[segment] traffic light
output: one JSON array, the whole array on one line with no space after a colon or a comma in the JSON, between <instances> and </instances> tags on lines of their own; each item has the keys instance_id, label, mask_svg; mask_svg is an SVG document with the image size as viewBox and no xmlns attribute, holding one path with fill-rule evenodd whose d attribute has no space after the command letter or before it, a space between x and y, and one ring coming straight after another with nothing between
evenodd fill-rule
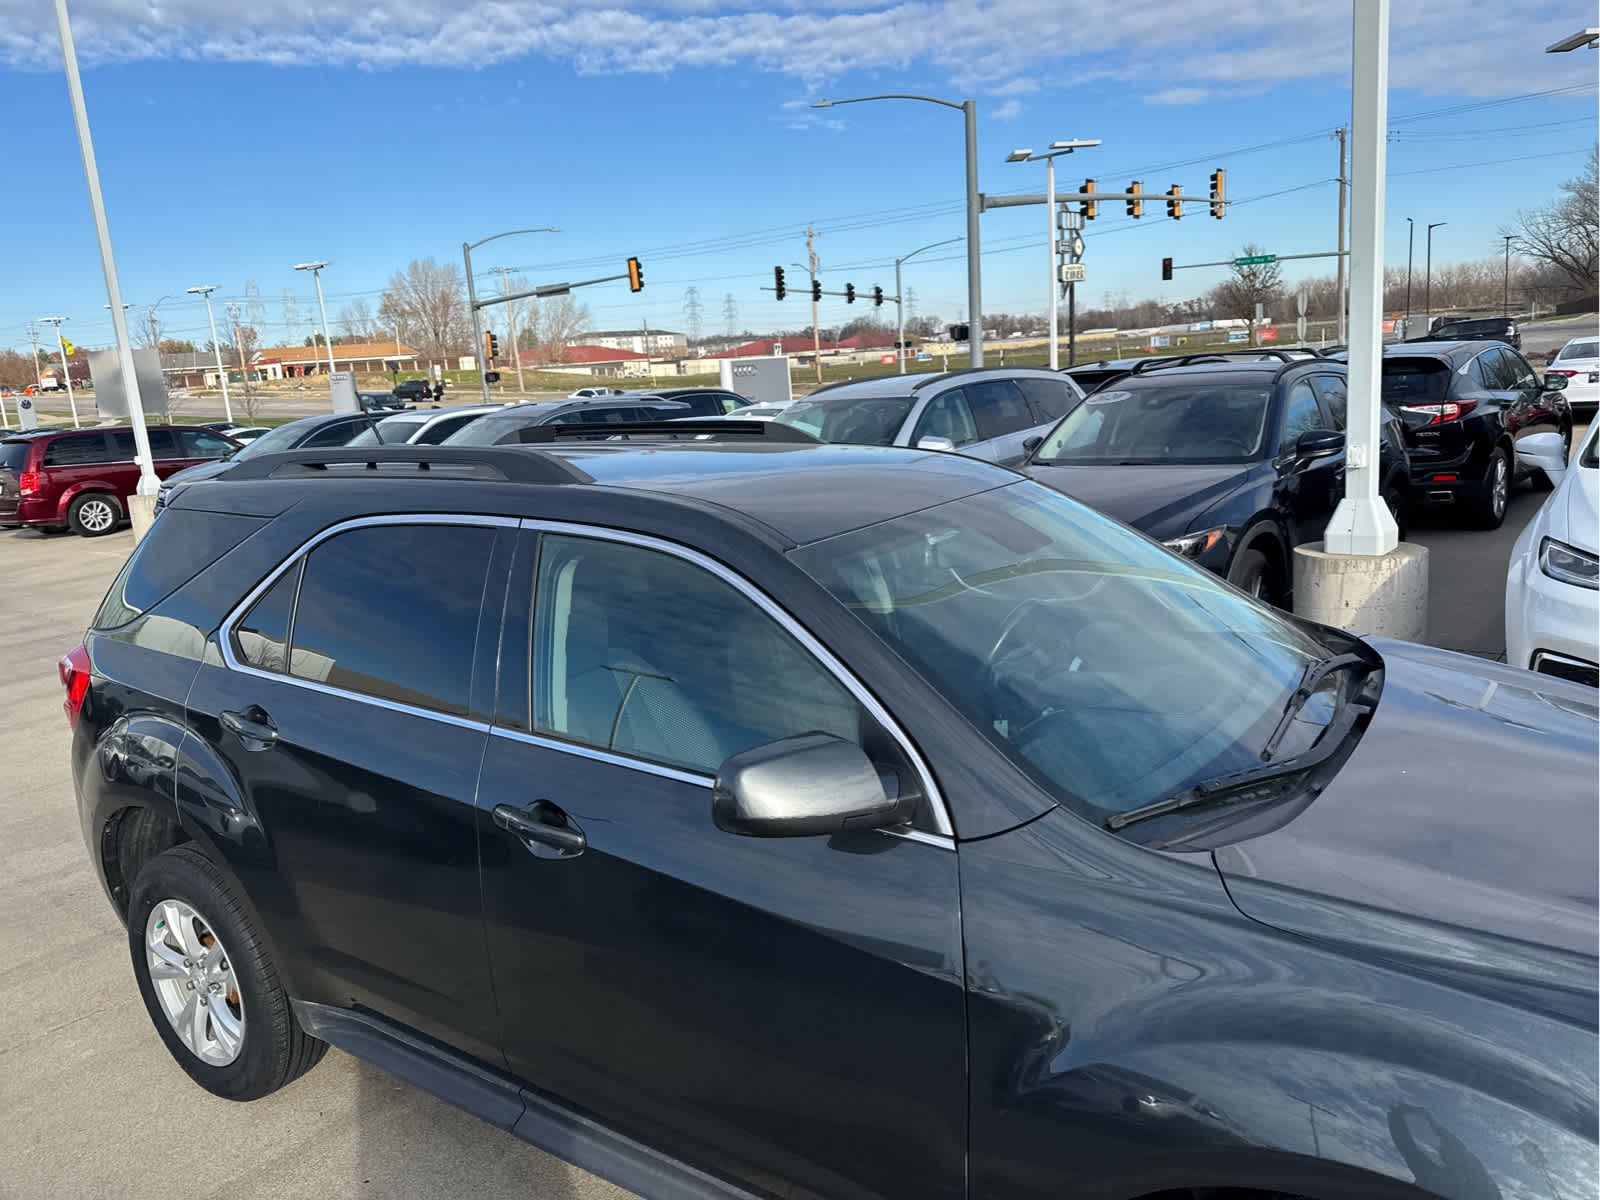
<instances>
[{"instance_id":1,"label":"traffic light","mask_svg":"<svg viewBox=\"0 0 1600 1200\"><path fill-rule=\"evenodd\" d=\"M780 265L774 267L775 294L778 300L783 300L787 293L784 268Z\"/></svg>"},{"instance_id":2,"label":"traffic light","mask_svg":"<svg viewBox=\"0 0 1600 1200\"><path fill-rule=\"evenodd\" d=\"M873 290L874 302L874 306L881 306L884 301L884 296L882 286L875 286Z\"/></svg>"},{"instance_id":3,"label":"traffic light","mask_svg":"<svg viewBox=\"0 0 1600 1200\"><path fill-rule=\"evenodd\" d=\"M492 332L485 333L486 357L489 362L493 363L498 354L498 341L496 335Z\"/></svg>"},{"instance_id":4,"label":"traffic light","mask_svg":"<svg viewBox=\"0 0 1600 1200\"><path fill-rule=\"evenodd\" d=\"M1226 198L1226 170L1219 168L1210 175L1210 213L1214 218L1221 219L1224 215L1224 202Z\"/></svg>"},{"instance_id":5,"label":"traffic light","mask_svg":"<svg viewBox=\"0 0 1600 1200\"><path fill-rule=\"evenodd\" d=\"M627 274L630 290L635 293L641 291L643 286L642 269L638 258L631 257L627 259Z\"/></svg>"},{"instance_id":6,"label":"traffic light","mask_svg":"<svg viewBox=\"0 0 1600 1200\"><path fill-rule=\"evenodd\" d=\"M965 324L954 324L947 327L947 331L951 341L956 342L964 342L968 340L969 336L969 326Z\"/></svg>"},{"instance_id":7,"label":"traffic light","mask_svg":"<svg viewBox=\"0 0 1600 1200\"><path fill-rule=\"evenodd\" d=\"M1174 183L1167 193L1167 215L1174 219L1180 219L1182 214L1182 203L1178 198L1181 194L1181 186Z\"/></svg>"},{"instance_id":8,"label":"traffic light","mask_svg":"<svg viewBox=\"0 0 1600 1200\"><path fill-rule=\"evenodd\" d=\"M821 300L822 294L822 287L820 281L814 279L811 286L812 294L812 298L814 302Z\"/></svg>"},{"instance_id":9,"label":"traffic light","mask_svg":"<svg viewBox=\"0 0 1600 1200\"><path fill-rule=\"evenodd\" d=\"M1163 281L1171 281L1173 277L1173 258L1165 256L1162 260L1162 273L1161 277Z\"/></svg>"},{"instance_id":10,"label":"traffic light","mask_svg":"<svg viewBox=\"0 0 1600 1200\"><path fill-rule=\"evenodd\" d=\"M854 303L856 296L854 285L847 282L845 286L845 298L847 303L852 304Z\"/></svg>"},{"instance_id":11,"label":"traffic light","mask_svg":"<svg viewBox=\"0 0 1600 1200\"><path fill-rule=\"evenodd\" d=\"M1129 186L1130 195L1126 203L1127 216L1137 218L1142 217L1142 181L1133 181Z\"/></svg>"},{"instance_id":12,"label":"traffic light","mask_svg":"<svg viewBox=\"0 0 1600 1200\"><path fill-rule=\"evenodd\" d=\"M1081 205L1081 213L1086 220L1095 218L1097 209L1097 202L1093 200L1084 200ZM1091 194L1096 191L1096 181L1092 179L1086 179L1081 189L1082 193Z\"/></svg>"}]
</instances>

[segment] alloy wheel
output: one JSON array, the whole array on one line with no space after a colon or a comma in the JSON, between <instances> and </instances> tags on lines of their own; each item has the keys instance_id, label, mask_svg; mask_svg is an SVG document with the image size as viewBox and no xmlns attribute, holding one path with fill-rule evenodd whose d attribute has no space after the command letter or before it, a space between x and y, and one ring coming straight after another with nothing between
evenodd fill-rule
<instances>
[{"instance_id":1,"label":"alloy wheel","mask_svg":"<svg viewBox=\"0 0 1600 1200\"><path fill-rule=\"evenodd\" d=\"M1495 457L1494 466L1494 473L1491 485L1492 489L1491 503L1494 516L1498 519L1503 516L1506 509L1509 489L1508 482L1508 468L1504 455Z\"/></svg>"},{"instance_id":2,"label":"alloy wheel","mask_svg":"<svg viewBox=\"0 0 1600 1200\"><path fill-rule=\"evenodd\" d=\"M154 905L147 920L145 938L148 972L163 1011L184 1045L205 1064L220 1067L233 1063L242 1049L245 1031L245 1015L230 956L208 922L186 902L167 898Z\"/></svg>"},{"instance_id":3,"label":"alloy wheel","mask_svg":"<svg viewBox=\"0 0 1600 1200\"><path fill-rule=\"evenodd\" d=\"M78 511L79 520L85 529L94 533L102 532L108 529L115 523L116 515L111 505L107 501L95 499L88 501L81 505Z\"/></svg>"}]
</instances>

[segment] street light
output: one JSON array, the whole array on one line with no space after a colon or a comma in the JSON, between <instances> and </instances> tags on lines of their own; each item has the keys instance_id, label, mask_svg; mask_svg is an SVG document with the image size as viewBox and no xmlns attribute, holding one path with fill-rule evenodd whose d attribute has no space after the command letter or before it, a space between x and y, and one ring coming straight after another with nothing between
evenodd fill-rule
<instances>
[{"instance_id":1,"label":"street light","mask_svg":"<svg viewBox=\"0 0 1600 1200\"><path fill-rule=\"evenodd\" d=\"M1600 28L1591 27L1577 32L1547 47L1545 52L1550 53L1570 52L1584 47L1593 48L1600 46Z\"/></svg>"},{"instance_id":2,"label":"street light","mask_svg":"<svg viewBox=\"0 0 1600 1200\"><path fill-rule=\"evenodd\" d=\"M1407 216L1408 228L1408 258L1405 309L1405 335L1409 338L1410 332L1412 273L1414 241L1414 219Z\"/></svg>"},{"instance_id":3,"label":"street light","mask_svg":"<svg viewBox=\"0 0 1600 1200\"><path fill-rule=\"evenodd\" d=\"M1428 332L1432 331L1431 290L1431 238L1433 229L1444 226L1448 222L1437 222L1427 225L1425 284L1425 304L1428 321Z\"/></svg>"},{"instance_id":4,"label":"street light","mask_svg":"<svg viewBox=\"0 0 1600 1200\"><path fill-rule=\"evenodd\" d=\"M39 322L55 325L59 351L73 420L74 428L80 428L80 423L73 390L67 353L60 329L61 323L71 318L59 317L40 317Z\"/></svg>"},{"instance_id":5,"label":"street light","mask_svg":"<svg viewBox=\"0 0 1600 1200\"><path fill-rule=\"evenodd\" d=\"M928 96L909 94L885 94L839 100L823 100L812 103L812 108L825 108L845 104L888 99L906 99L937 104L962 111L965 119L966 199L966 224L970 366L983 366L983 320L981 296L979 229L980 199L978 189L977 146L975 101L967 100L959 103Z\"/></svg>"},{"instance_id":6,"label":"street light","mask_svg":"<svg viewBox=\"0 0 1600 1200\"><path fill-rule=\"evenodd\" d=\"M1509 255L1511 244L1514 239L1514 235L1501 235L1505 242L1505 263L1503 285L1503 307L1505 316L1510 317L1509 304Z\"/></svg>"},{"instance_id":7,"label":"street light","mask_svg":"<svg viewBox=\"0 0 1600 1200\"><path fill-rule=\"evenodd\" d=\"M1049 365L1052 370L1059 369L1058 330L1058 316L1059 282L1056 268L1057 242L1054 159L1079 149L1101 145L1100 139L1087 140L1075 139L1052 142L1046 151L1036 154L1030 149L1013 150L1006 158L1006 163L1045 161L1047 181L1046 196L1049 294L1048 316L1049 324Z\"/></svg>"},{"instance_id":8,"label":"street light","mask_svg":"<svg viewBox=\"0 0 1600 1200\"><path fill-rule=\"evenodd\" d=\"M945 240L920 247L895 260L895 291L897 310L897 353L899 372L902 376L905 372L905 342L903 293L901 285L901 265L917 255L927 250L961 241L959 237Z\"/></svg>"},{"instance_id":9,"label":"street light","mask_svg":"<svg viewBox=\"0 0 1600 1200\"><path fill-rule=\"evenodd\" d=\"M334 361L331 348L331 339L323 295L320 283L320 270L331 264L329 260L319 260L295 265L294 269L298 271L308 270L312 272L316 287L323 328L323 334L327 353L330 377L330 392L332 387L331 377L335 370Z\"/></svg>"},{"instance_id":10,"label":"street light","mask_svg":"<svg viewBox=\"0 0 1600 1200\"><path fill-rule=\"evenodd\" d=\"M199 294L204 298L212 335L212 342L224 404L226 420L232 421L231 402L227 388L226 372L224 368L215 323L214 315L210 298L210 293L216 290L218 285L204 285L186 289L189 294Z\"/></svg>"},{"instance_id":11,"label":"street light","mask_svg":"<svg viewBox=\"0 0 1600 1200\"><path fill-rule=\"evenodd\" d=\"M504 231L470 243L463 243L463 255L474 336L474 356L483 355L483 334L470 257L471 249L506 236L526 233L549 232L561 232L556 226ZM490 403L489 383L486 377L488 366L487 361L482 361L479 368L482 397L484 404Z\"/></svg>"}]
</instances>

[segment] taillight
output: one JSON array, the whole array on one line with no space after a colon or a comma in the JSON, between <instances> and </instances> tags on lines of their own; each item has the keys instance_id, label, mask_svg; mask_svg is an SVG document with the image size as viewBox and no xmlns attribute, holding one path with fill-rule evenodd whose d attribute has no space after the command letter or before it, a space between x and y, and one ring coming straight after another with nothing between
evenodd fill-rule
<instances>
[{"instance_id":1,"label":"taillight","mask_svg":"<svg viewBox=\"0 0 1600 1200\"><path fill-rule=\"evenodd\" d=\"M66 692L63 708L68 718L69 726L74 728L89 688L91 668L89 658L85 647L81 642L58 661L59 678Z\"/></svg>"},{"instance_id":2,"label":"taillight","mask_svg":"<svg viewBox=\"0 0 1600 1200\"><path fill-rule=\"evenodd\" d=\"M1569 379L1573 378L1579 373L1575 370L1554 368L1550 368L1546 374L1560 375Z\"/></svg>"},{"instance_id":3,"label":"taillight","mask_svg":"<svg viewBox=\"0 0 1600 1200\"><path fill-rule=\"evenodd\" d=\"M38 493L40 484L40 473L36 471L21 472L18 479L19 493L24 496L34 495Z\"/></svg>"},{"instance_id":4,"label":"taillight","mask_svg":"<svg viewBox=\"0 0 1600 1200\"><path fill-rule=\"evenodd\" d=\"M1429 418L1426 424L1435 425L1450 421L1457 420L1473 411L1477 406L1477 400L1466 399L1456 402L1447 402L1439 404L1403 406L1401 411Z\"/></svg>"}]
</instances>

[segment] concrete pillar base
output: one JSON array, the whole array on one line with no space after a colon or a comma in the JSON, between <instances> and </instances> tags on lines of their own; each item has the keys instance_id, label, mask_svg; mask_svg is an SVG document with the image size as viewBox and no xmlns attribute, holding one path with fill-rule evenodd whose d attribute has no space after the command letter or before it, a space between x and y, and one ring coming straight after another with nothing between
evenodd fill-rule
<instances>
[{"instance_id":1,"label":"concrete pillar base","mask_svg":"<svg viewBox=\"0 0 1600 1200\"><path fill-rule=\"evenodd\" d=\"M154 522L156 513L156 497L137 494L128 497L128 509L136 544L149 530Z\"/></svg>"},{"instance_id":2,"label":"concrete pillar base","mask_svg":"<svg viewBox=\"0 0 1600 1200\"><path fill-rule=\"evenodd\" d=\"M1325 553L1321 541L1295 547L1293 573L1296 614L1319 623L1342 628L1358 634L1373 634L1420 642L1427 633L1428 595L1428 548L1403 542L1387 554L1376 556L1332 554Z\"/></svg>"}]
</instances>

